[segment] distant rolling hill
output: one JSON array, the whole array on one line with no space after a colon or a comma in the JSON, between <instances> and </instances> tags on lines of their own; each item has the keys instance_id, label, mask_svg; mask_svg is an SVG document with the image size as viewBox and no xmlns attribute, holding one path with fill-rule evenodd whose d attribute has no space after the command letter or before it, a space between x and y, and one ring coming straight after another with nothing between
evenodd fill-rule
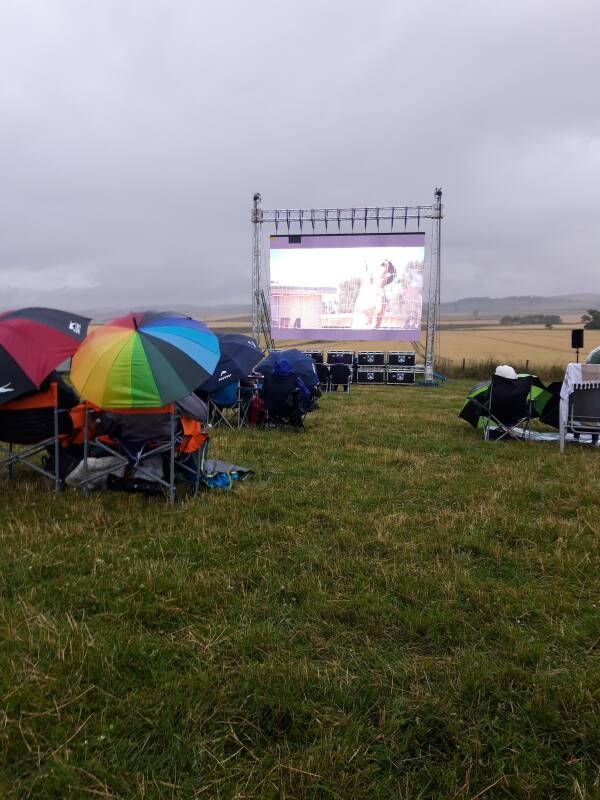
<instances>
[{"instance_id":1,"label":"distant rolling hill","mask_svg":"<svg viewBox=\"0 0 600 800\"><path fill-rule=\"evenodd\" d=\"M251 311L249 304L217 304L213 306L185 305L181 304L167 303L163 306L159 303L149 305L143 304L135 309L140 311L154 309L171 311L198 319L216 319L233 320L239 318L249 318ZM132 309L115 307L111 309L107 308L96 308L86 309L86 313L90 315L96 323L102 323L114 317L128 313Z\"/></svg>"},{"instance_id":2,"label":"distant rolling hill","mask_svg":"<svg viewBox=\"0 0 600 800\"><path fill-rule=\"evenodd\" d=\"M546 296L469 297L441 303L441 317L448 319L473 319L475 315L481 319L494 319L507 314L513 315L543 313L571 315L580 314L591 308L600 308L600 293L587 293ZM34 298L19 297L17 302L8 303L5 298L0 298L0 311L27 305L46 305L51 307L64 308L91 316L96 323L102 323L111 318L129 312L133 306L117 303L113 306L96 304L87 292L72 297L70 293L49 292ZM227 321L238 327L242 317L246 320L251 316L250 303L225 303L203 304L158 302L134 304L137 311L151 308L176 311L200 319ZM424 317L428 309L424 303Z\"/></svg>"},{"instance_id":3,"label":"distant rolling hill","mask_svg":"<svg viewBox=\"0 0 600 800\"><path fill-rule=\"evenodd\" d=\"M441 316L467 316L472 317L476 311L482 317L496 317L506 314L527 314L542 313L567 314L582 313L591 308L600 308L600 293L583 293L579 294L548 296L511 296L499 298L483 297L472 297L441 303Z\"/></svg>"}]
</instances>

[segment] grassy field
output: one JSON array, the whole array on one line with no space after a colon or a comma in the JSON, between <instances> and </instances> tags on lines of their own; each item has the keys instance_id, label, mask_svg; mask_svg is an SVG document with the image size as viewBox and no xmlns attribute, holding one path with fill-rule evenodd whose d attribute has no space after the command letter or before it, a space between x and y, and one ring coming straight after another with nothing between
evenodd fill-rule
<instances>
[{"instance_id":1,"label":"grassy field","mask_svg":"<svg viewBox=\"0 0 600 800\"><path fill-rule=\"evenodd\" d=\"M367 387L323 398L321 410L307 420L307 433L250 430L215 433L212 454L255 468L256 477L228 492L213 491L170 507L159 500L103 493L86 497L68 491L55 500L44 487L21 472L11 486L0 480L2 567L0 575L0 794L1 798L405 798L540 798L592 798L600 796L600 588L598 573L600 451L574 446L561 458L557 444L485 442L456 415L468 384L457 381L438 389Z\"/></svg>"}]
</instances>

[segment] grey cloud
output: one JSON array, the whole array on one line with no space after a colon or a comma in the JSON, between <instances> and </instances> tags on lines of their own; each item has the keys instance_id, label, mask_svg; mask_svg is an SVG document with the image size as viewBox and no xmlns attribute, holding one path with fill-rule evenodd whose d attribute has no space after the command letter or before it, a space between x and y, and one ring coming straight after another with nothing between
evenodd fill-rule
<instances>
[{"instance_id":1,"label":"grey cloud","mask_svg":"<svg viewBox=\"0 0 600 800\"><path fill-rule=\"evenodd\" d=\"M599 233L595 218L595 182L600 168L600 117L595 88L599 65L600 8L592 1L460 3L383 1L370 6L353 0L296 4L238 2L222 8L186 0L176 3L147 0L56 0L52 3L5 0L0 9L0 158L3 189L0 199L0 306L57 298L104 307L118 298L119 304L241 302L249 297L251 233L248 215L253 191L261 190L266 207L311 207L430 202L435 185L444 186L443 296L555 293L574 289L597 291ZM34 275L18 283L18 273Z\"/></svg>"}]
</instances>

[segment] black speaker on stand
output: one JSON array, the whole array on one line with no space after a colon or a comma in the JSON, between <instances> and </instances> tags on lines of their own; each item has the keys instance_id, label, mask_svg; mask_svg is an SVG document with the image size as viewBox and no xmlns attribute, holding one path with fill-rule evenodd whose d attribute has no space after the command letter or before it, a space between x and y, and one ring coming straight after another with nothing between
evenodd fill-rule
<instances>
[{"instance_id":1,"label":"black speaker on stand","mask_svg":"<svg viewBox=\"0 0 600 800\"><path fill-rule=\"evenodd\" d=\"M571 345L572 349L576 349L576 358L578 364L579 362L579 350L584 347L584 329L572 329L571 334Z\"/></svg>"}]
</instances>

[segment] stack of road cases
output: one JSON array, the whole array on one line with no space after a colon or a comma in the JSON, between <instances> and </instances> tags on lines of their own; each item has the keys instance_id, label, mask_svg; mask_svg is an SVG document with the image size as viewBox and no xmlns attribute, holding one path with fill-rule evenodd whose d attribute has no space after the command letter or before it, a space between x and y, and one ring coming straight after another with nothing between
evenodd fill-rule
<instances>
[{"instance_id":1,"label":"stack of road cases","mask_svg":"<svg viewBox=\"0 0 600 800\"><path fill-rule=\"evenodd\" d=\"M414 368L409 368L401 369L388 366L386 372L386 381L388 385L410 385L415 383L415 372Z\"/></svg>"},{"instance_id":2,"label":"stack of road cases","mask_svg":"<svg viewBox=\"0 0 600 800\"><path fill-rule=\"evenodd\" d=\"M358 366L384 366L386 362L385 359L385 351L364 351L362 352L358 352L356 362Z\"/></svg>"},{"instance_id":3,"label":"stack of road cases","mask_svg":"<svg viewBox=\"0 0 600 800\"><path fill-rule=\"evenodd\" d=\"M357 376L356 380L357 384L377 384L381 385L385 383L386 375L386 366L364 367L359 366L357 369Z\"/></svg>"},{"instance_id":4,"label":"stack of road cases","mask_svg":"<svg viewBox=\"0 0 600 800\"><path fill-rule=\"evenodd\" d=\"M410 367L414 367L416 355L414 351L390 351L388 354L388 362L387 360L388 367L401 368Z\"/></svg>"}]
</instances>

